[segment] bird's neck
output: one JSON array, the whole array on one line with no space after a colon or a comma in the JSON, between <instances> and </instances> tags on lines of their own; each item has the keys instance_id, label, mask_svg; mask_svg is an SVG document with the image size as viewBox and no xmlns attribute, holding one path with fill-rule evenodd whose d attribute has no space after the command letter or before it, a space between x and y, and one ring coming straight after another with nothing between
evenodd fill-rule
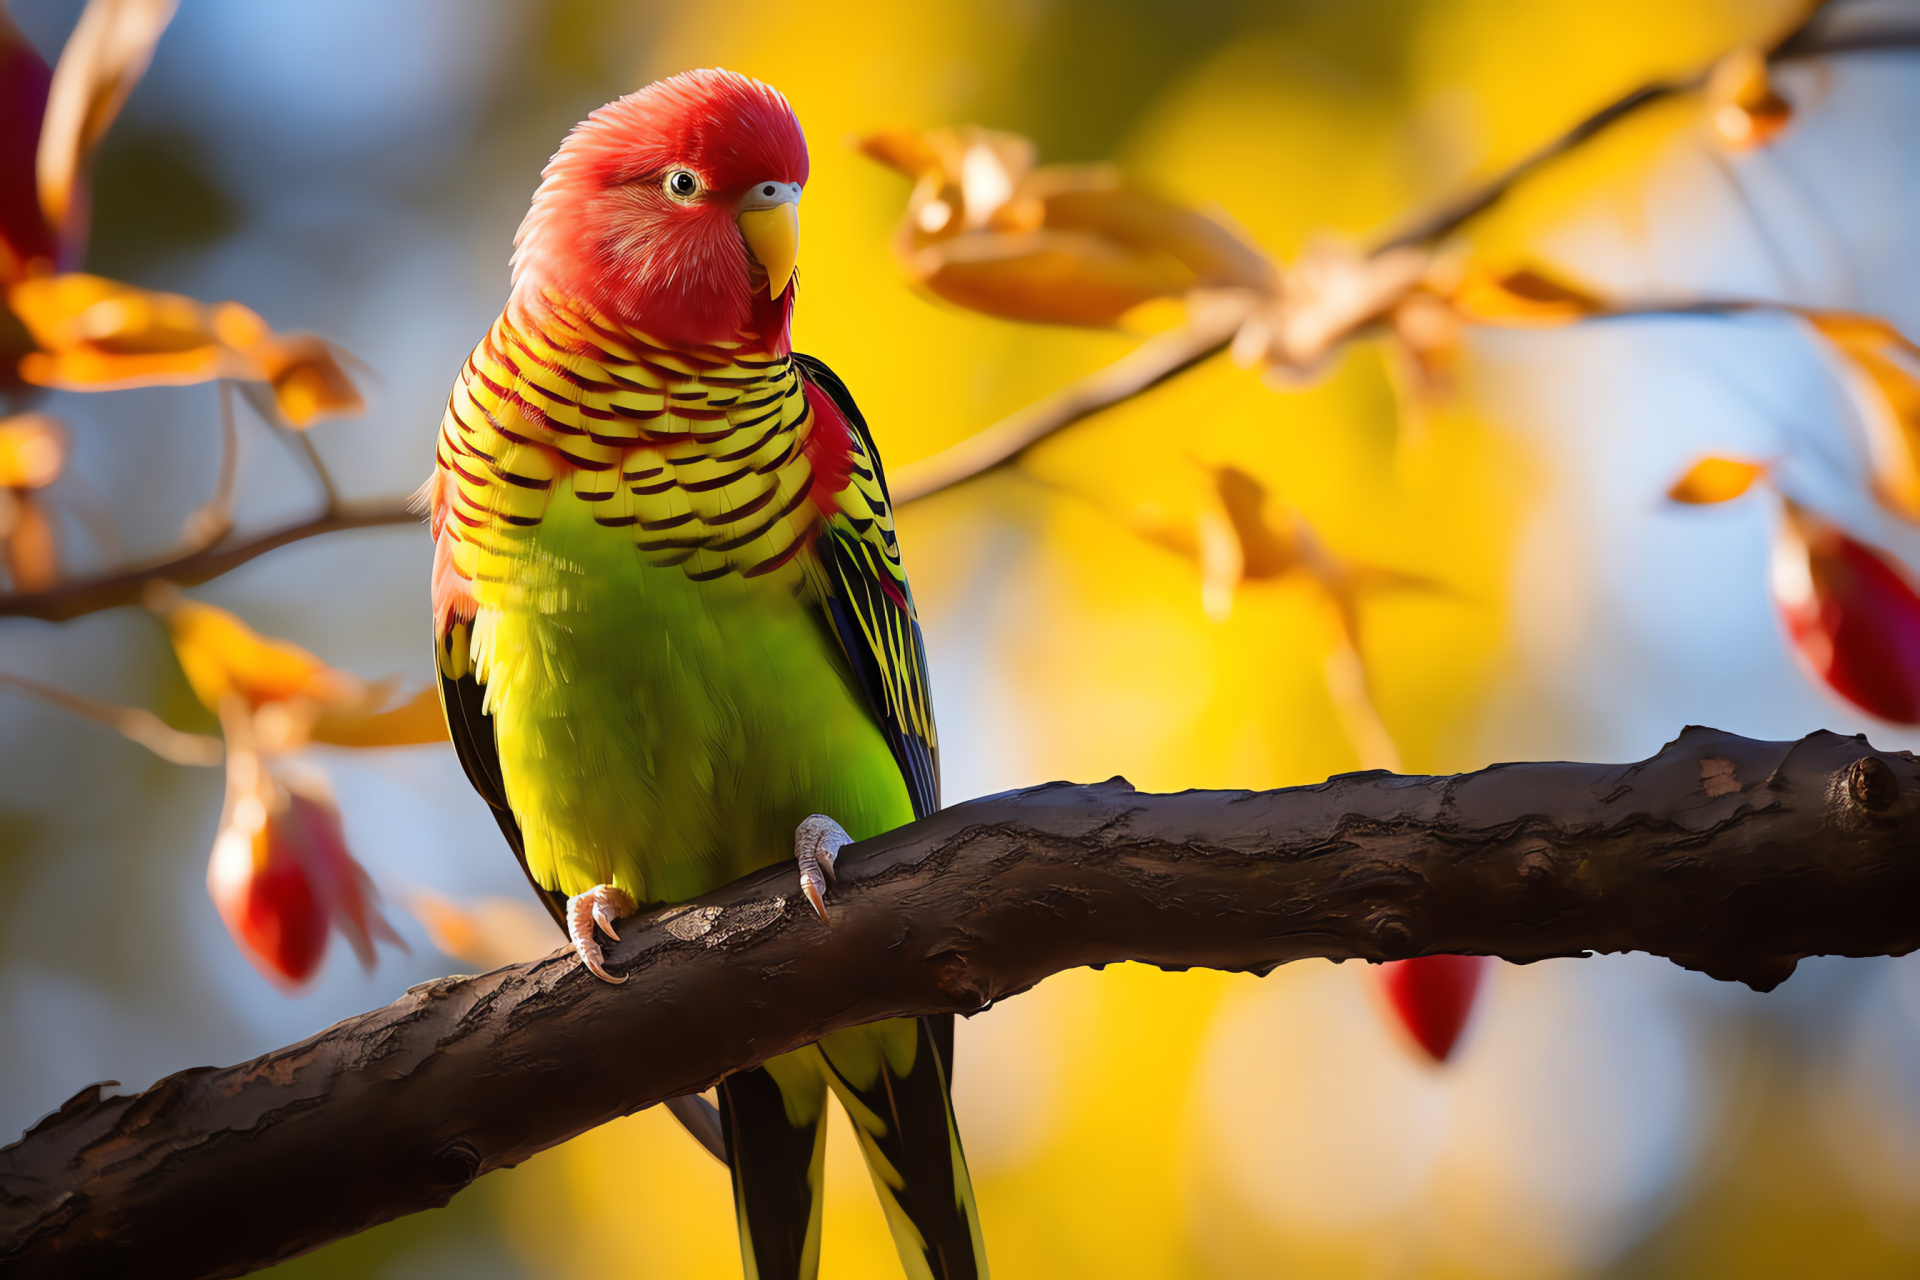
<instances>
[{"instance_id":1,"label":"bird's neck","mask_svg":"<svg viewBox=\"0 0 1920 1280\"><path fill-rule=\"evenodd\" d=\"M779 298L769 298L763 288L757 291L741 321L730 330L692 332L675 314L635 314L531 273L516 282L505 311L516 321L544 329L556 317L573 323L584 322L597 329L634 340L647 347L680 353L698 362L739 357L783 359L791 353L791 320L797 279Z\"/></svg>"}]
</instances>

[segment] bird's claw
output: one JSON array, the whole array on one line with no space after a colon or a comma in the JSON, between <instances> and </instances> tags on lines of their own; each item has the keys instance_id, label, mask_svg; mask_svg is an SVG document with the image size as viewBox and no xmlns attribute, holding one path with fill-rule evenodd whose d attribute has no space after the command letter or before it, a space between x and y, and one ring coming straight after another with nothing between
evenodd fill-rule
<instances>
[{"instance_id":1,"label":"bird's claw","mask_svg":"<svg viewBox=\"0 0 1920 1280\"><path fill-rule=\"evenodd\" d=\"M601 884L568 900L566 915L568 934L573 948L585 967L598 978L613 984L625 983L627 977L611 975L604 967L602 950L594 935L596 925L612 939L620 940L613 923L620 917L632 914L637 909L634 900L625 890L609 884Z\"/></svg>"},{"instance_id":2,"label":"bird's claw","mask_svg":"<svg viewBox=\"0 0 1920 1280\"><path fill-rule=\"evenodd\" d=\"M834 820L826 815L814 814L803 820L795 830L794 851L799 868L802 890L821 921L826 921L824 898L827 887L835 880L835 865L839 849L853 842L849 834Z\"/></svg>"}]
</instances>

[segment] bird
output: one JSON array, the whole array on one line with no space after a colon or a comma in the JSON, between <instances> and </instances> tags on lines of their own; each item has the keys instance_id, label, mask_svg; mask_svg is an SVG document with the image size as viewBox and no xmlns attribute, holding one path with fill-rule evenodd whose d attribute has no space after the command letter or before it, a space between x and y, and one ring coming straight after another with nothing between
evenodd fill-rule
<instances>
[{"instance_id":1,"label":"bird","mask_svg":"<svg viewBox=\"0 0 1920 1280\"><path fill-rule=\"evenodd\" d=\"M514 242L508 301L454 380L422 497L434 543L430 601L441 700L460 762L585 970L616 983L598 937L641 908L684 901L787 858L823 924L838 850L939 808L938 752L925 647L873 433L844 383L820 360L791 351L801 200L810 174L805 134L779 91L740 73L707 68L662 79L596 110L569 132L547 165ZM953 1023L951 1014L851 1027L722 1080L717 1097L747 1278L813 1277L819 1270L828 1094L845 1106L908 1276L942 1279L988 1275L978 1211L952 1107Z\"/></svg>"}]
</instances>

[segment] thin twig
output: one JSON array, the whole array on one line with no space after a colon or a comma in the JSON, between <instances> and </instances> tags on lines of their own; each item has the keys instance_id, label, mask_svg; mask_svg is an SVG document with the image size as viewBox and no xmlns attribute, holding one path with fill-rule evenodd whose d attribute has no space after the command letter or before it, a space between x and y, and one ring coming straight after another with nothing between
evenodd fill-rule
<instances>
[{"instance_id":1,"label":"thin twig","mask_svg":"<svg viewBox=\"0 0 1920 1280\"><path fill-rule=\"evenodd\" d=\"M43 591L0 595L0 617L33 617L51 621L62 621L100 610L139 603L147 583L159 580L190 586L214 579L273 549L301 540L344 530L419 522L420 517L401 498L378 503L348 506L226 546L197 550L153 560L113 573L65 582Z\"/></svg>"},{"instance_id":2,"label":"thin twig","mask_svg":"<svg viewBox=\"0 0 1920 1280\"><path fill-rule=\"evenodd\" d=\"M327 511L339 510L340 500L337 488L329 470L306 431L296 429L294 433L324 493Z\"/></svg>"},{"instance_id":3,"label":"thin twig","mask_svg":"<svg viewBox=\"0 0 1920 1280\"><path fill-rule=\"evenodd\" d=\"M169 762L180 765L210 767L220 765L224 754L221 738L175 730L150 711L99 702L22 676L0 672L0 687L8 687L31 695L81 717L109 727Z\"/></svg>"},{"instance_id":4,"label":"thin twig","mask_svg":"<svg viewBox=\"0 0 1920 1280\"><path fill-rule=\"evenodd\" d=\"M1152 337L1115 362L1080 379L942 451L899 468L890 477L890 494L895 505L907 504L1011 461L1027 448L1064 427L1135 396L1224 351L1245 315L1243 310L1223 306L1172 331Z\"/></svg>"},{"instance_id":5,"label":"thin twig","mask_svg":"<svg viewBox=\"0 0 1920 1280\"><path fill-rule=\"evenodd\" d=\"M1477 187L1448 200L1376 246L1375 255L1397 248L1433 245L1500 201L1535 171L1646 106L1678 94L1702 89L1711 71L1710 66L1683 78L1650 82L1607 104ZM1810 57L1873 50L1920 48L1920 27L1866 32L1822 34L1819 29L1846 5L1817 5L1803 21L1776 41L1767 54L1770 63Z\"/></svg>"},{"instance_id":6,"label":"thin twig","mask_svg":"<svg viewBox=\"0 0 1920 1280\"><path fill-rule=\"evenodd\" d=\"M231 531L234 490L237 472L238 441L230 381L221 378L218 383L220 450L215 489L210 499L187 519L182 528L183 539L190 548L200 549L214 546Z\"/></svg>"},{"instance_id":7,"label":"thin twig","mask_svg":"<svg viewBox=\"0 0 1920 1280\"><path fill-rule=\"evenodd\" d=\"M1225 349L1233 330L1203 345L1190 327L1149 341L1113 365L1090 375L934 455L901 467L893 478L893 501L901 506L1011 462L1032 445L1063 428L1124 401ZM1480 185L1444 201L1374 247L1367 256L1377 258L1394 250L1434 245L1498 204L1526 177L1648 105L1704 86L1710 67L1687 77L1648 83L1607 104ZM1774 44L1768 55L1771 62L1836 53L1920 47L1920 29L1822 35L1818 29L1825 10L1817 10Z\"/></svg>"}]
</instances>

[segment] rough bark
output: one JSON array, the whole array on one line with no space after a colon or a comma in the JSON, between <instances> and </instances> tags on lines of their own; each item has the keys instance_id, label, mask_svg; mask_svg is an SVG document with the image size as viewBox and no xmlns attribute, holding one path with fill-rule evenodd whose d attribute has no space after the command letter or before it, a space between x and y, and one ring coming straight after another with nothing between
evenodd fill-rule
<instances>
[{"instance_id":1,"label":"rough bark","mask_svg":"<svg viewBox=\"0 0 1920 1280\"><path fill-rule=\"evenodd\" d=\"M971 802L845 851L828 926L813 919L788 868L774 867L694 903L648 913L627 925L609 963L632 979L620 987L593 980L567 955L414 988L394 1003L241 1066L182 1071L138 1095L101 1098L92 1086L0 1154L0 1276L231 1276L446 1200L479 1175L841 1027L890 1015L980 1008L1067 968L1125 960L1261 972L1302 957L1389 959L1448 950L1518 960L1640 949L1767 990L1810 954L1903 954L1920 941L1920 760L1826 732L1786 745L1691 728L1653 759L1636 765L1508 764L1450 778L1357 774L1276 792L1137 793L1120 780L1089 786L1055 784Z\"/></svg>"}]
</instances>

